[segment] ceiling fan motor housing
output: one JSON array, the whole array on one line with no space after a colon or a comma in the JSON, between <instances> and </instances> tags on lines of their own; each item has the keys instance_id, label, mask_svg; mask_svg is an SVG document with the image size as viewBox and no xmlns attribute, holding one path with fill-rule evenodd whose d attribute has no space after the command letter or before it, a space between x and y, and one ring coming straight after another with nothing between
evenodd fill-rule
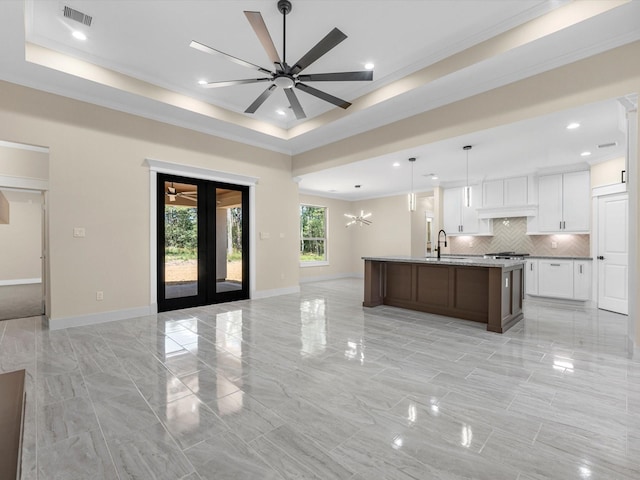
<instances>
[{"instance_id":1,"label":"ceiling fan motor housing","mask_svg":"<svg viewBox=\"0 0 640 480\"><path fill-rule=\"evenodd\" d=\"M277 5L278 11L284 15L287 15L291 10L292 9L292 5L290 1L288 0L279 0Z\"/></svg>"}]
</instances>

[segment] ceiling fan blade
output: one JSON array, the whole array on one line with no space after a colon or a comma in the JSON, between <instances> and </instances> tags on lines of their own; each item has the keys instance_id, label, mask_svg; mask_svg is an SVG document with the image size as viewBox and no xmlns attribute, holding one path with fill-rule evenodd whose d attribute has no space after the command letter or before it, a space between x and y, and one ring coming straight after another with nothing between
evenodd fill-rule
<instances>
[{"instance_id":1,"label":"ceiling fan blade","mask_svg":"<svg viewBox=\"0 0 640 480\"><path fill-rule=\"evenodd\" d=\"M356 72L323 73L315 74L302 74L297 77L299 81L369 81L373 80L373 71L358 71Z\"/></svg>"},{"instance_id":2,"label":"ceiling fan blade","mask_svg":"<svg viewBox=\"0 0 640 480\"><path fill-rule=\"evenodd\" d=\"M202 84L203 88L214 88L230 86L245 84L258 83L266 81L270 81L272 79L269 77L264 77L262 78L252 79L234 80L230 81L210 82L203 85Z\"/></svg>"},{"instance_id":3,"label":"ceiling fan blade","mask_svg":"<svg viewBox=\"0 0 640 480\"><path fill-rule=\"evenodd\" d=\"M304 55L291 69L291 74L296 74L306 68L337 45L348 37L337 28L335 28L321 40Z\"/></svg>"},{"instance_id":4,"label":"ceiling fan blade","mask_svg":"<svg viewBox=\"0 0 640 480\"><path fill-rule=\"evenodd\" d=\"M295 93L292 88L284 89L293 111L295 115L298 120L305 118L307 117Z\"/></svg>"},{"instance_id":5,"label":"ceiling fan blade","mask_svg":"<svg viewBox=\"0 0 640 480\"><path fill-rule=\"evenodd\" d=\"M277 88L275 84L272 84L259 96L256 99L245 111L245 113L253 113L263 104L276 88Z\"/></svg>"},{"instance_id":6,"label":"ceiling fan blade","mask_svg":"<svg viewBox=\"0 0 640 480\"><path fill-rule=\"evenodd\" d=\"M196 41L191 41L190 47L212 55L221 55L225 57L229 60L237 64L250 68L255 69L264 73L271 74L272 72L260 66L251 63L228 54L224 52L220 51Z\"/></svg>"},{"instance_id":7,"label":"ceiling fan blade","mask_svg":"<svg viewBox=\"0 0 640 480\"><path fill-rule=\"evenodd\" d=\"M333 104L344 109L348 108L351 104L351 103L329 94L302 83L298 83L294 86L309 94Z\"/></svg>"},{"instance_id":8,"label":"ceiling fan blade","mask_svg":"<svg viewBox=\"0 0 640 480\"><path fill-rule=\"evenodd\" d=\"M266 52L268 57L272 63L279 65L282 69L282 63L262 16L260 12L248 11L243 11Z\"/></svg>"}]
</instances>

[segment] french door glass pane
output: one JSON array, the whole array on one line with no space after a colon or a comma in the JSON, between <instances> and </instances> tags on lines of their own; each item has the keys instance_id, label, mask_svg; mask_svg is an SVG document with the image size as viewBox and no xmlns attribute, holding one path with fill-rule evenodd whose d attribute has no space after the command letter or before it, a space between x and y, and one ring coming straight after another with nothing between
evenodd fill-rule
<instances>
[{"instance_id":1,"label":"french door glass pane","mask_svg":"<svg viewBox=\"0 0 640 480\"><path fill-rule=\"evenodd\" d=\"M237 190L216 188L216 293L242 290L243 278L242 221L242 192Z\"/></svg>"},{"instance_id":2,"label":"french door glass pane","mask_svg":"<svg viewBox=\"0 0 640 480\"><path fill-rule=\"evenodd\" d=\"M198 294L198 211L197 204L198 190L197 185L174 182L164 182L165 202L164 200L165 236L164 261L165 295L166 299L194 296Z\"/></svg>"}]
</instances>

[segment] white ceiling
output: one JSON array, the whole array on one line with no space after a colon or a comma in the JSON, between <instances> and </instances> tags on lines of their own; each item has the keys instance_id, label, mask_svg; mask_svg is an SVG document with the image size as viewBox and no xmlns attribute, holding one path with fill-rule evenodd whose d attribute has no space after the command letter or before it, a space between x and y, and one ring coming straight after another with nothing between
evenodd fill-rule
<instances>
[{"instance_id":1,"label":"white ceiling","mask_svg":"<svg viewBox=\"0 0 640 480\"><path fill-rule=\"evenodd\" d=\"M466 152L462 148L469 144L469 183L478 183L484 180L537 173L553 172L564 169L585 168L589 165L624 156L626 151L626 134L625 111L618 99L613 99L501 127L489 129L435 143L301 176L299 186L302 192L349 200L356 200L410 192L412 179L410 157L415 158L413 178L415 191L430 191L436 186L450 186L466 183ZM570 130L565 127L571 123L580 123L580 128ZM600 144L616 143L616 146L597 148ZM439 179L433 180L430 174L436 174ZM590 152L590 156L582 156L582 152Z\"/></svg>"},{"instance_id":2,"label":"white ceiling","mask_svg":"<svg viewBox=\"0 0 640 480\"><path fill-rule=\"evenodd\" d=\"M466 97L640 39L640 2L635 0L493 56L429 82L419 84L395 97L356 108L356 101L438 61L571 3L567 0L292 0L293 10L287 17L287 61L291 64L336 26L349 37L303 72L307 73L361 70L368 61L375 62L374 82L321 82L312 85L354 103L354 107L337 115L334 106L296 90L309 120L297 122L290 111L284 119L276 110L288 107L283 91L276 91L252 117L255 123L243 123L245 109L266 87L265 83L206 90L196 83L201 79L212 81L259 77L260 73L188 47L193 39L268 68L269 61L242 11L261 11L276 47L282 56L282 19L274 0L119 0L2 0L0 39L0 79L17 83L281 152L297 154ZM473 164L504 172L551 167L559 162L576 163L575 152L595 142L594 131L606 141L620 141L615 103L590 107L572 114L583 119L584 130L572 136L551 133L550 120L512 125L507 132L494 130L459 139L303 177L302 189L351 198L397 193L408 190L406 157L417 156L416 175L433 172L440 174L441 182L459 182L459 168L446 169L463 160L462 144L472 144L470 173L473 177ZM210 113L108 85L108 81L90 80L25 60L25 41L141 80L145 85L160 87L223 109ZM89 28L62 16L64 4L94 17ZM86 31L88 41L78 42L70 34L74 28ZM390 174L385 170L395 158L404 164ZM350 191L357 182L365 185L357 195ZM554 139L552 144L540 147L540 138ZM561 125L566 119L560 115L553 120ZM599 130L588 130L597 123Z\"/></svg>"}]
</instances>

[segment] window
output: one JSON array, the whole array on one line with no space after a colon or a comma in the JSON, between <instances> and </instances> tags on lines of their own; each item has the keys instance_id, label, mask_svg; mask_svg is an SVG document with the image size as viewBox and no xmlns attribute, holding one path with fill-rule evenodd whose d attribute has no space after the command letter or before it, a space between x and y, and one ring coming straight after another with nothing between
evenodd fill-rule
<instances>
[{"instance_id":1,"label":"window","mask_svg":"<svg viewBox=\"0 0 640 480\"><path fill-rule=\"evenodd\" d=\"M325 207L300 204L300 227L301 231L300 238L300 262L306 264L327 263L327 258L326 240L327 234L327 208Z\"/></svg>"}]
</instances>

